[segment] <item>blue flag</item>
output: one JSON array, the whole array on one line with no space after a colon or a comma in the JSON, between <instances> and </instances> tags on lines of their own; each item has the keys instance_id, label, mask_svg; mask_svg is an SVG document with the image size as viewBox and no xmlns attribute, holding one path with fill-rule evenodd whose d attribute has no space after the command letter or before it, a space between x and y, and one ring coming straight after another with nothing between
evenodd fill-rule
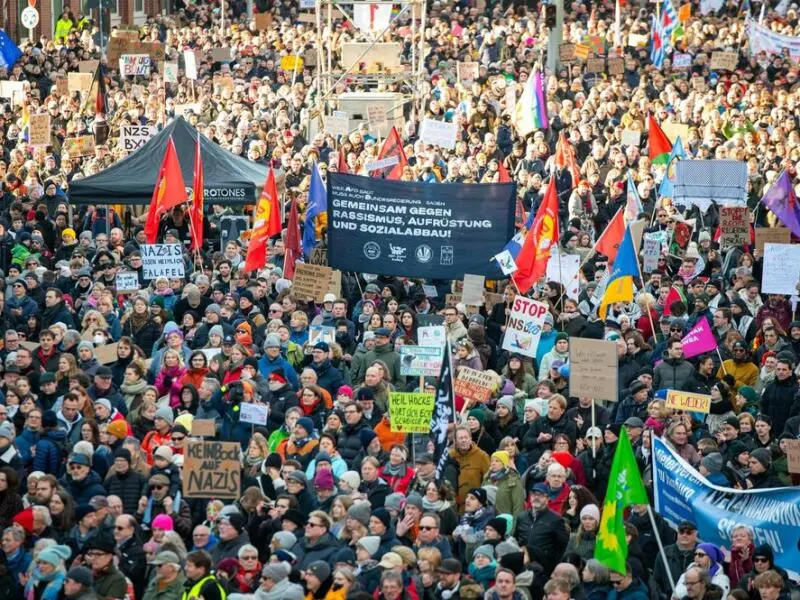
<instances>
[{"instance_id":1,"label":"blue flag","mask_svg":"<svg viewBox=\"0 0 800 600\"><path fill-rule=\"evenodd\" d=\"M316 246L316 217L321 214L327 212L327 193L315 162L312 168L311 180L302 244L304 256L309 257L311 250Z\"/></svg>"},{"instance_id":2,"label":"blue flag","mask_svg":"<svg viewBox=\"0 0 800 600\"><path fill-rule=\"evenodd\" d=\"M682 146L681 138L678 136L675 141L667 165L666 171L660 185L658 192L660 196L673 198L674 185L676 177L676 162L686 158L686 154Z\"/></svg>"},{"instance_id":3,"label":"blue flag","mask_svg":"<svg viewBox=\"0 0 800 600\"><path fill-rule=\"evenodd\" d=\"M22 55L23 53L20 49L8 36L5 31L0 30L0 68L10 69Z\"/></svg>"}]
</instances>

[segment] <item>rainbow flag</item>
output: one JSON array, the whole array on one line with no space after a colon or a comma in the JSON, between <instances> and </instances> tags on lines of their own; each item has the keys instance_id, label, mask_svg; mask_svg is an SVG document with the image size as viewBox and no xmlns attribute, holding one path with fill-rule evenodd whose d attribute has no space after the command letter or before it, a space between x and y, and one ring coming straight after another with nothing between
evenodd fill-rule
<instances>
[{"instance_id":1,"label":"rainbow flag","mask_svg":"<svg viewBox=\"0 0 800 600\"><path fill-rule=\"evenodd\" d=\"M535 71L528 80L522 95L516 105L513 117L513 122L520 136L525 136L534 131L549 128L546 100L544 92L543 77L541 71Z\"/></svg>"}]
</instances>

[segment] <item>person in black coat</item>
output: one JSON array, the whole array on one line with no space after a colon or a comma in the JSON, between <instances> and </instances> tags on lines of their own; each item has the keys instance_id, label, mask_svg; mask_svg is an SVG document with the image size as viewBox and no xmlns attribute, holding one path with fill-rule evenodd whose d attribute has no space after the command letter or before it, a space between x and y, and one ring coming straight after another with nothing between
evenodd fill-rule
<instances>
[{"instance_id":1,"label":"person in black coat","mask_svg":"<svg viewBox=\"0 0 800 600\"><path fill-rule=\"evenodd\" d=\"M42 330L48 329L54 324L58 322L63 322L69 330L74 327L74 320L72 312L68 309L63 299L63 295L62 291L54 287L49 287L46 292L44 299L45 303L45 307L41 314L41 326Z\"/></svg>"},{"instance_id":2,"label":"person in black coat","mask_svg":"<svg viewBox=\"0 0 800 600\"><path fill-rule=\"evenodd\" d=\"M777 476L772 468L772 456L771 451L767 448L758 448L750 452L749 457L750 474L744 480L747 489L763 489L784 487L783 483Z\"/></svg>"},{"instance_id":3,"label":"person in black coat","mask_svg":"<svg viewBox=\"0 0 800 600\"><path fill-rule=\"evenodd\" d=\"M152 354L154 345L158 340L161 334L161 328L150 316L148 302L146 298L142 295L137 295L133 300L133 307L131 311L125 313L121 319L122 325L122 329L121 334L132 338L137 346L139 346L148 357Z\"/></svg>"},{"instance_id":4,"label":"person in black coat","mask_svg":"<svg viewBox=\"0 0 800 600\"><path fill-rule=\"evenodd\" d=\"M798 388L797 380L793 373L793 366L791 361L781 357L777 362L775 370L776 374L775 380L768 384L764 390L761 400L761 412L771 417L776 430L782 430L789 419L792 415L791 411Z\"/></svg>"},{"instance_id":5,"label":"person in black coat","mask_svg":"<svg viewBox=\"0 0 800 600\"><path fill-rule=\"evenodd\" d=\"M290 408L298 406L298 398L281 367L279 367L270 373L268 379L268 384L269 392L266 397L262 399L270 408L267 425L270 432L277 430L284 424L286 411Z\"/></svg>"},{"instance_id":6,"label":"person in black coat","mask_svg":"<svg viewBox=\"0 0 800 600\"><path fill-rule=\"evenodd\" d=\"M371 430L363 415L363 409L359 403L353 402L348 402L343 407L344 419L338 449L341 456L345 461L349 467L355 470L360 470L360 465L354 464L355 458L360 454L363 449L363 442L360 432L363 430Z\"/></svg>"},{"instance_id":7,"label":"person in black coat","mask_svg":"<svg viewBox=\"0 0 800 600\"><path fill-rule=\"evenodd\" d=\"M147 479L139 473L131 469L132 456L128 449L121 447L114 452L113 472L105 479L104 486L109 495L117 495L122 501L124 514L135 514L138 508L139 499L147 493Z\"/></svg>"},{"instance_id":8,"label":"person in black coat","mask_svg":"<svg viewBox=\"0 0 800 600\"><path fill-rule=\"evenodd\" d=\"M125 513L116 518L114 534L119 560L118 568L133 584L137 599L142 597L147 583L145 575L147 567L147 562L142 543L136 530L136 521L126 509Z\"/></svg>"},{"instance_id":9,"label":"person in black coat","mask_svg":"<svg viewBox=\"0 0 800 600\"><path fill-rule=\"evenodd\" d=\"M503 302L495 304L487 320L486 326L489 337L499 346L505 330L507 320L507 316L511 310L516 294L514 286L508 285L504 292Z\"/></svg>"},{"instance_id":10,"label":"person in black coat","mask_svg":"<svg viewBox=\"0 0 800 600\"><path fill-rule=\"evenodd\" d=\"M536 555L541 557L541 564L545 573L548 577L562 556L569 540L568 528L561 515L549 509L547 505L549 498L548 486L543 483L536 483L531 491L529 497L531 505L531 509L519 515L515 535L520 546L527 546L530 556Z\"/></svg>"},{"instance_id":11,"label":"person in black coat","mask_svg":"<svg viewBox=\"0 0 800 600\"><path fill-rule=\"evenodd\" d=\"M547 415L543 415L534 421L523 439L523 449L529 453L528 464L536 463L544 451L551 448L553 439L557 433L562 433L568 436L572 444L575 444L577 436L577 428L575 422L566 417L566 399L559 394L555 394L549 399Z\"/></svg>"}]
</instances>

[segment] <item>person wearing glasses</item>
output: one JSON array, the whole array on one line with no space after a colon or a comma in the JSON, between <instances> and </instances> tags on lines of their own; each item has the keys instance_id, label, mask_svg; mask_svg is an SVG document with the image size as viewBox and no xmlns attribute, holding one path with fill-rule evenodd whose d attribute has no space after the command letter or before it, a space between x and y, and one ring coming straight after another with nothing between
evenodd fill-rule
<instances>
[{"instance_id":1,"label":"person wearing glasses","mask_svg":"<svg viewBox=\"0 0 800 600\"><path fill-rule=\"evenodd\" d=\"M106 492L102 485L101 480L98 474L91 469L91 459L84 454L76 452L70 455L67 464L67 472L59 482L72 497L76 505L84 504L88 504L93 496L105 496Z\"/></svg>"},{"instance_id":2,"label":"person wearing glasses","mask_svg":"<svg viewBox=\"0 0 800 600\"><path fill-rule=\"evenodd\" d=\"M673 598L680 598L701 599L706 590L698 590L705 584L707 588L709 584L719 587L722 591L722 597L726 597L730 591L730 581L724 570L724 554L715 544L703 543L695 547L693 563L689 566L676 583ZM707 578L704 583L701 577L697 577L697 570L707 573Z\"/></svg>"},{"instance_id":3,"label":"person wearing glasses","mask_svg":"<svg viewBox=\"0 0 800 600\"><path fill-rule=\"evenodd\" d=\"M127 591L127 585L126 576L117 567L115 563L116 551L114 540L104 535L96 535L86 543L83 556L86 562L92 569L94 577L94 589L98 596L109 599L122 599L126 597Z\"/></svg>"},{"instance_id":4,"label":"person wearing glasses","mask_svg":"<svg viewBox=\"0 0 800 600\"><path fill-rule=\"evenodd\" d=\"M638 578L634 579L630 563L626 563L626 571L624 575L616 572L611 573L610 581L613 589L608 595L608 600L648 600L649 594L647 588Z\"/></svg>"},{"instance_id":5,"label":"person wearing glasses","mask_svg":"<svg viewBox=\"0 0 800 600\"><path fill-rule=\"evenodd\" d=\"M677 539L675 543L665 546L663 552L663 559L660 555L656 560L653 574L653 578L658 596L662 600L668 599L672 592L670 581L677 581L693 561L698 542L697 528L695 524L687 520L679 522ZM665 570L665 561L669 565L670 577ZM612 579L617 575L612 573Z\"/></svg>"}]
</instances>

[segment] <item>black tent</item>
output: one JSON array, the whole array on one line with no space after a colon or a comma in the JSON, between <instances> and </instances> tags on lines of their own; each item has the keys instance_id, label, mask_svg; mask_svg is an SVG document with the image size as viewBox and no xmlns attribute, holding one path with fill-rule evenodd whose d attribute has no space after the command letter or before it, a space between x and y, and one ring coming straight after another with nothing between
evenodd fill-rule
<instances>
[{"instance_id":1,"label":"black tent","mask_svg":"<svg viewBox=\"0 0 800 600\"><path fill-rule=\"evenodd\" d=\"M169 136L173 138L181 166L184 182L187 187L192 187L197 131L182 117L178 117L133 154L95 175L82 179L72 181L69 190L69 199L76 204L105 204L148 205L151 201L158 170L164 156ZM204 178L204 195L206 204L254 204L268 172L266 167L230 153L211 140L201 135L201 144Z\"/></svg>"}]
</instances>

